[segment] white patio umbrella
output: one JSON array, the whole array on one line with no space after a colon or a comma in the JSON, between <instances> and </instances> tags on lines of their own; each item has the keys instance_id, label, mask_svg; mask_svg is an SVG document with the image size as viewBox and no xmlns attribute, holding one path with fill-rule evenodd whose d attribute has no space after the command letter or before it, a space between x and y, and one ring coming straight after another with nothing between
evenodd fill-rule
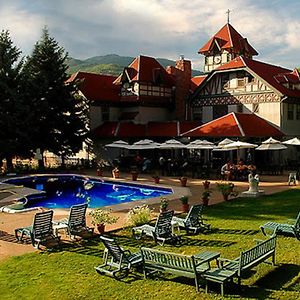
<instances>
[{"instance_id":1,"label":"white patio umbrella","mask_svg":"<svg viewBox=\"0 0 300 300\"><path fill-rule=\"evenodd\" d=\"M219 142L217 146L220 147L224 147L222 146L235 142L233 140L226 138L225 139L220 142Z\"/></svg>"},{"instance_id":2,"label":"white patio umbrella","mask_svg":"<svg viewBox=\"0 0 300 300\"><path fill-rule=\"evenodd\" d=\"M159 148L160 144L148 139L144 139L137 142L130 146L129 147L130 150L139 150L154 149Z\"/></svg>"},{"instance_id":3,"label":"white patio umbrella","mask_svg":"<svg viewBox=\"0 0 300 300\"><path fill-rule=\"evenodd\" d=\"M122 140L119 140L112 143L104 145L107 147L116 148L122 148L127 149L131 146L128 143Z\"/></svg>"},{"instance_id":4,"label":"white patio umbrella","mask_svg":"<svg viewBox=\"0 0 300 300\"><path fill-rule=\"evenodd\" d=\"M245 142L239 141L235 141L237 142L230 143L223 146L225 148L223 149L233 150L237 150L237 161L239 161L240 157L240 149L245 149L254 148L258 146L258 145Z\"/></svg>"},{"instance_id":5,"label":"white patio umbrella","mask_svg":"<svg viewBox=\"0 0 300 300\"><path fill-rule=\"evenodd\" d=\"M256 148L255 150L283 150L288 148L279 141L271 137L265 141L263 141L261 145Z\"/></svg>"},{"instance_id":6,"label":"white patio umbrella","mask_svg":"<svg viewBox=\"0 0 300 300\"><path fill-rule=\"evenodd\" d=\"M206 150L210 150L216 148L216 147L213 143L206 140L196 140L187 145L186 146L187 149L196 149L202 150L202 149Z\"/></svg>"},{"instance_id":7,"label":"white patio umbrella","mask_svg":"<svg viewBox=\"0 0 300 300\"><path fill-rule=\"evenodd\" d=\"M228 151L232 149L227 149L223 147L228 144L235 142L233 140L226 138L225 139L218 143L217 147L214 149L212 150L215 151Z\"/></svg>"},{"instance_id":8,"label":"white patio umbrella","mask_svg":"<svg viewBox=\"0 0 300 300\"><path fill-rule=\"evenodd\" d=\"M167 140L167 141L161 144L159 148L162 149L182 149L186 148L186 145L185 145L178 141L174 139L170 139L172 140Z\"/></svg>"},{"instance_id":9,"label":"white patio umbrella","mask_svg":"<svg viewBox=\"0 0 300 300\"><path fill-rule=\"evenodd\" d=\"M234 142L227 144L223 146L224 149L233 150L245 149L254 148L258 146L257 144L253 144L245 142L239 141L235 141L237 142Z\"/></svg>"},{"instance_id":10,"label":"white patio umbrella","mask_svg":"<svg viewBox=\"0 0 300 300\"><path fill-rule=\"evenodd\" d=\"M282 142L282 144L289 145L300 146L300 139L296 137L291 139L290 139L286 141Z\"/></svg>"}]
</instances>

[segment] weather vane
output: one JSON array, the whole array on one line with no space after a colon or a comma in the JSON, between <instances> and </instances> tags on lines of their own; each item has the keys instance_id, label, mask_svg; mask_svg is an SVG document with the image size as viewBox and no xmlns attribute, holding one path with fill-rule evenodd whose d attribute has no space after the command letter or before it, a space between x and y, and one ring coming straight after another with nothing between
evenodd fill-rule
<instances>
[{"instance_id":1,"label":"weather vane","mask_svg":"<svg viewBox=\"0 0 300 300\"><path fill-rule=\"evenodd\" d=\"M231 22L230 21L230 14L231 10L228 9L226 12L227 16L227 23Z\"/></svg>"}]
</instances>

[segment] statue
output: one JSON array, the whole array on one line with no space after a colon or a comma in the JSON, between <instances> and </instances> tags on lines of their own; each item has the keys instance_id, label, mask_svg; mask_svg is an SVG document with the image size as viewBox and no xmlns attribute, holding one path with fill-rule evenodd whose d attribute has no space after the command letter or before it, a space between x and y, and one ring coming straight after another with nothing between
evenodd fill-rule
<instances>
[{"instance_id":1,"label":"statue","mask_svg":"<svg viewBox=\"0 0 300 300\"><path fill-rule=\"evenodd\" d=\"M248 192L253 193L257 193L259 192L258 188L259 180L259 176L257 173L254 177L251 173L248 176L249 188Z\"/></svg>"}]
</instances>

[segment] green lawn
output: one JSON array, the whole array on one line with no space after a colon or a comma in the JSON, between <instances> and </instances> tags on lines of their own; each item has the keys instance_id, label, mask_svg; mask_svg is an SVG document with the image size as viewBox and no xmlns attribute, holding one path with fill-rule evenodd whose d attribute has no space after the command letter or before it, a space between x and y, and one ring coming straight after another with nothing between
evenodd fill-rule
<instances>
[{"instance_id":1,"label":"green lawn","mask_svg":"<svg viewBox=\"0 0 300 300\"><path fill-rule=\"evenodd\" d=\"M68 245L63 245L61 250L28 254L7 259L0 264L0 299L116 299L220 299L219 286L211 286L210 293L206 295L203 289L197 294L193 280L164 274L144 281L142 274L135 272L121 282L107 276L97 274L93 268L102 262L103 247L96 238L94 240ZM253 246L254 240L264 238L259 230L259 226L267 221L271 220L282 222L290 218L295 218L299 210L300 190L294 189L288 191L256 199L240 199L207 208L205 212L206 222L212 223L212 232L205 234L200 234L196 236L183 236L183 243L180 247L164 246L166 247L155 246L152 240L147 238L137 241L131 238L130 230L125 230L113 233L124 248L136 251L141 246L154 247L174 252L186 254L193 254L206 250L220 251L222 257L235 258L240 252ZM225 294L227 298L257 299L300 299L300 242L296 238L279 236L277 240L276 266L261 264L252 270L247 277L242 280L242 291L239 295L235 286L225 287Z\"/></svg>"}]
</instances>

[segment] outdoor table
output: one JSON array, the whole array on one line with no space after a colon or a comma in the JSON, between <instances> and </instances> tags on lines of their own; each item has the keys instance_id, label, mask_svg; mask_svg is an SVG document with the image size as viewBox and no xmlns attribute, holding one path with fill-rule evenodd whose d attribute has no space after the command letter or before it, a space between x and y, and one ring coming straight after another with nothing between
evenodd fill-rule
<instances>
[{"instance_id":1,"label":"outdoor table","mask_svg":"<svg viewBox=\"0 0 300 300\"><path fill-rule=\"evenodd\" d=\"M216 261L217 266L219 267L219 263L218 258L220 257L220 253L219 252L209 251L206 251L199 253L195 255L194 256L195 259L200 261L203 260L207 261L208 265L209 269L210 267L210 262L215 259Z\"/></svg>"},{"instance_id":2,"label":"outdoor table","mask_svg":"<svg viewBox=\"0 0 300 300\"><path fill-rule=\"evenodd\" d=\"M57 224L53 225L53 229L55 237L56 236L58 236L58 232L62 230L66 231L64 232L68 231L68 226L67 224L59 223L61 224Z\"/></svg>"}]
</instances>

